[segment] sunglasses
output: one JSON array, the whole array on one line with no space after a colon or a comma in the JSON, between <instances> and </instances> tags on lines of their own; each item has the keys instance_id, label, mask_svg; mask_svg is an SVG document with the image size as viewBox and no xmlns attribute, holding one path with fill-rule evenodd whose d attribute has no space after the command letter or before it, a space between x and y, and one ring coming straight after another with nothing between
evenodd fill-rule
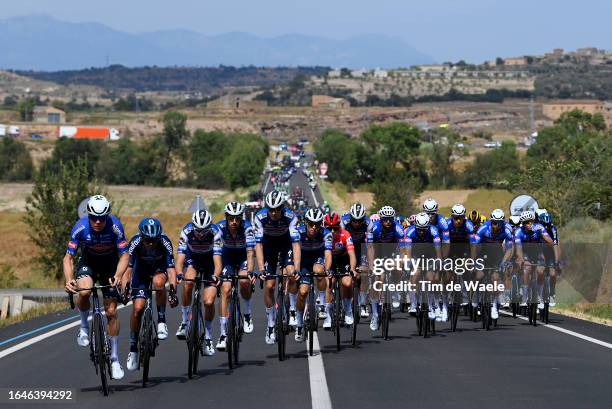
<instances>
[{"instance_id":1,"label":"sunglasses","mask_svg":"<svg viewBox=\"0 0 612 409\"><path fill-rule=\"evenodd\" d=\"M238 222L242 220L242 217L240 216L227 216L227 220L233 222Z\"/></svg>"},{"instance_id":2,"label":"sunglasses","mask_svg":"<svg viewBox=\"0 0 612 409\"><path fill-rule=\"evenodd\" d=\"M94 223L99 222L101 223L106 221L106 216L89 216L89 220Z\"/></svg>"},{"instance_id":3,"label":"sunglasses","mask_svg":"<svg viewBox=\"0 0 612 409\"><path fill-rule=\"evenodd\" d=\"M307 222L308 227L315 228L320 227L321 225L321 223L309 222Z\"/></svg>"},{"instance_id":4,"label":"sunglasses","mask_svg":"<svg viewBox=\"0 0 612 409\"><path fill-rule=\"evenodd\" d=\"M381 218L381 221L384 222L390 222L394 221L394 218L388 217L385 217Z\"/></svg>"}]
</instances>

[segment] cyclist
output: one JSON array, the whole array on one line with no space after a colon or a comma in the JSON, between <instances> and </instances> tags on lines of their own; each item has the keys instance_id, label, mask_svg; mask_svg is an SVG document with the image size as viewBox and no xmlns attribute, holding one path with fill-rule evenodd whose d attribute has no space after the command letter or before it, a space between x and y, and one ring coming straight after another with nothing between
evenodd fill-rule
<instances>
[{"instance_id":1,"label":"cyclist","mask_svg":"<svg viewBox=\"0 0 612 409\"><path fill-rule=\"evenodd\" d=\"M299 225L298 230L300 235L301 253L301 273L310 273L321 274L330 269L332 264L332 235L330 231L322 227L324 216L321 210L317 208L310 208L305 215L305 223ZM295 335L295 340L301 343L304 339L304 323L303 319L306 300L310 289L310 281L311 277L302 276L299 281L299 288L298 297L296 305L297 313L297 323ZM327 284L327 280L323 277L317 277L316 281L319 292L320 304L325 306L325 297Z\"/></svg>"},{"instance_id":2,"label":"cyclist","mask_svg":"<svg viewBox=\"0 0 612 409\"><path fill-rule=\"evenodd\" d=\"M430 219L430 225L437 227L442 243L450 243L449 232L449 228L447 220L444 216L438 213L439 207L437 201L432 198L429 198L424 201L423 206L423 211L429 215Z\"/></svg>"},{"instance_id":3,"label":"cyclist","mask_svg":"<svg viewBox=\"0 0 612 409\"><path fill-rule=\"evenodd\" d=\"M416 215L414 227L413 225L404 231L404 244L402 252L407 259L418 260L441 259L441 239L439 233L438 228L430 223L431 219L427 213L423 212ZM417 267L413 263L410 281L413 285L417 284L423 271L426 271L426 280L430 282L434 280L435 276L433 268L429 268L427 264L422 264ZM429 319L437 319L437 307L432 294L428 293L428 303L431 307L428 313ZM410 313L416 313L417 299L415 291L409 291L410 303Z\"/></svg>"},{"instance_id":4,"label":"cyclist","mask_svg":"<svg viewBox=\"0 0 612 409\"><path fill-rule=\"evenodd\" d=\"M87 210L88 216L79 219L72 228L66 254L63 259L63 270L66 282L65 287L66 291L74 294L76 288L91 288L96 281L102 285L109 283L113 285L118 284L128 265L129 258L128 249L123 226L117 217L111 214L111 204L103 195L94 195L87 201ZM115 288L104 288L102 292L104 306L108 323L108 330L111 346L111 374L113 379L123 379L124 372L119 361L118 349L119 321L116 311L118 294ZM77 337L77 345L84 347L89 346L89 323L90 301L91 291L79 291L77 299L77 304L80 314L81 322ZM76 265L76 280L74 260L80 247L81 253Z\"/></svg>"},{"instance_id":5,"label":"cyclist","mask_svg":"<svg viewBox=\"0 0 612 409\"><path fill-rule=\"evenodd\" d=\"M505 215L502 209L496 209L492 211L490 220L485 222L477 231L475 237L475 241L478 246L474 247L474 252L471 257L475 259L476 251L483 255L485 261L484 265L488 268L498 268L499 270L494 270L491 276L492 283L495 283L501 279L499 272L504 272L506 266L512 257L513 251L513 237L511 228L509 224L505 222ZM495 293L491 303L491 319L498 319L498 310L499 294ZM485 275L483 270L476 270L476 279L479 280ZM482 244L486 246L479 246ZM474 306L474 300L472 300Z\"/></svg>"},{"instance_id":6,"label":"cyclist","mask_svg":"<svg viewBox=\"0 0 612 409\"><path fill-rule=\"evenodd\" d=\"M225 219L217 223L222 238L223 246L222 251L223 277L230 277L237 274L243 277L254 270L254 254L255 240L253 228L249 221L244 220L245 205L237 202L228 202L224 209ZM223 351L226 347L226 326L229 315L229 300L231 289L231 280L226 279L221 286L221 311L219 315L220 325L220 338L215 348ZM243 320L245 333L252 333L253 328L251 302L253 277L252 281L240 280L240 292L245 304ZM236 267L240 271L235 271Z\"/></svg>"},{"instance_id":7,"label":"cyclist","mask_svg":"<svg viewBox=\"0 0 612 409\"><path fill-rule=\"evenodd\" d=\"M170 287L170 295L169 300L172 308L179 304L176 295L176 274L172 244L169 238L163 233L160 221L154 218L145 218L139 223L138 232L130 241L129 248L129 266L125 273L126 279L130 281L131 295L133 306L130 324L130 350L127 360L127 370L133 371L139 368L139 357L137 343L142 315L146 305L146 298L153 296L146 291L151 286L156 289L162 289L168 280ZM167 328L165 321L166 291L156 291L156 300L158 316L158 328L157 335L159 339L167 338Z\"/></svg>"},{"instance_id":8,"label":"cyclist","mask_svg":"<svg viewBox=\"0 0 612 409\"><path fill-rule=\"evenodd\" d=\"M551 248L547 246L543 248L545 266L549 269L550 279L550 300L549 304L554 307L556 305L555 294L556 281L559 270L559 265L555 260L560 260L560 248L557 228L553 222L552 216L548 211L543 211L538 216L538 220L545 228L551 238L554 246Z\"/></svg>"},{"instance_id":9,"label":"cyclist","mask_svg":"<svg viewBox=\"0 0 612 409\"><path fill-rule=\"evenodd\" d=\"M522 212L520 216L521 227L516 230L514 237L514 241L517 251L517 262L523 266L523 289L521 306L527 306L527 299L529 283L529 277L540 258L543 249L541 244L545 243L552 247L554 243L544 226L536 222L536 217L534 211L528 210ZM545 308L540 295L538 308ZM543 273L538 272L538 278L543 277ZM555 263L559 262L555 258Z\"/></svg>"},{"instance_id":10,"label":"cyclist","mask_svg":"<svg viewBox=\"0 0 612 409\"><path fill-rule=\"evenodd\" d=\"M368 264L367 257L367 251L363 251L367 244L367 236L372 227L372 223L370 219L366 214L366 210L364 205L360 203L354 203L351 207L349 212L343 215L341 219L342 228L350 233L354 245L357 262L362 268L363 272ZM366 304L367 302L367 288L368 284L367 277L362 277L359 300L360 310L360 314L363 319L369 316Z\"/></svg>"},{"instance_id":11,"label":"cyclist","mask_svg":"<svg viewBox=\"0 0 612 409\"><path fill-rule=\"evenodd\" d=\"M395 221L396 212L392 206L383 206L378 213L379 219L372 223L372 227L368 234L367 240L369 244L368 247L368 254L369 270L373 272L373 264L376 256L382 257L393 256L399 249L400 244L404 241L404 232L400 224ZM380 300L371 293L371 307L372 315L370 325L370 329L375 332L378 328L378 307ZM396 290L392 297L393 307L398 308L400 304L399 294ZM376 275L375 280L380 281L381 277ZM383 244L383 246L374 246L379 243Z\"/></svg>"},{"instance_id":12,"label":"cyclist","mask_svg":"<svg viewBox=\"0 0 612 409\"><path fill-rule=\"evenodd\" d=\"M265 280L264 297L268 326L265 336L265 343L274 344L276 340L274 330L276 315L274 297L276 281L276 277L266 277L267 274L275 274L279 263L285 267L281 273L290 276L294 276L296 269L299 265L301 256L300 249L300 237L297 227L297 219L292 211L284 206L284 197L279 191L274 190L266 195L265 202L266 207L258 212L255 217L255 234L256 244L255 248L258 267L262 273ZM295 309L297 298L297 285L295 280L289 283L290 297L290 325L297 325L297 320Z\"/></svg>"},{"instance_id":13,"label":"cyclist","mask_svg":"<svg viewBox=\"0 0 612 409\"><path fill-rule=\"evenodd\" d=\"M212 342L212 333L218 282L222 271L222 258L223 246L221 232L218 226L212 223L212 214L207 210L196 210L192 215L192 221L186 224L181 231L177 253L177 271L184 274L185 278L192 280L196 278L198 272L202 275L204 286L203 295L205 330L204 354L211 357L215 352ZM187 326L190 319L193 287L195 283L191 281L184 281L182 290L181 305L182 320L176 333L178 339L186 340L187 332Z\"/></svg>"},{"instance_id":14,"label":"cyclist","mask_svg":"<svg viewBox=\"0 0 612 409\"><path fill-rule=\"evenodd\" d=\"M482 215L479 211L475 210L472 210L469 215L468 218L473 224L476 231L486 222L486 216Z\"/></svg>"},{"instance_id":15,"label":"cyclist","mask_svg":"<svg viewBox=\"0 0 612 409\"><path fill-rule=\"evenodd\" d=\"M466 216L466 208L461 204L454 204L451 209L451 216L446 220L449 227L449 232L450 246L449 257L454 260L459 259L466 259L471 255L470 248L475 242L475 236L476 232L473 224ZM447 301L444 296L441 320L447 321ZM465 286L462 286L462 305L467 305L467 292Z\"/></svg>"},{"instance_id":16,"label":"cyclist","mask_svg":"<svg viewBox=\"0 0 612 409\"><path fill-rule=\"evenodd\" d=\"M340 290L345 313L344 320L345 325L352 325L354 321L352 307L352 292L353 280L360 280L359 274L356 270L357 260L355 253L354 245L350 233L342 228L340 218L337 213L333 212L324 216L324 224L332 233L332 269L341 272L348 266L353 276L342 276ZM332 289L335 283L333 277L327 291L326 316L322 328L327 329L331 328Z\"/></svg>"}]
</instances>

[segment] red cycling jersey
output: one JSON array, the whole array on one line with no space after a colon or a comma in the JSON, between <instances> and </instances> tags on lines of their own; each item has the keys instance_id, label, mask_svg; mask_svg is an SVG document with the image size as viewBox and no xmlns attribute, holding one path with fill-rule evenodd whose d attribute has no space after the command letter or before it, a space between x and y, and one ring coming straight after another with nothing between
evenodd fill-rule
<instances>
[{"instance_id":1,"label":"red cycling jersey","mask_svg":"<svg viewBox=\"0 0 612 409\"><path fill-rule=\"evenodd\" d=\"M335 257L347 256L349 250L354 252L354 247L353 243L352 238L349 232L341 228L337 233L335 232L332 234L333 238L332 251L332 255Z\"/></svg>"}]
</instances>

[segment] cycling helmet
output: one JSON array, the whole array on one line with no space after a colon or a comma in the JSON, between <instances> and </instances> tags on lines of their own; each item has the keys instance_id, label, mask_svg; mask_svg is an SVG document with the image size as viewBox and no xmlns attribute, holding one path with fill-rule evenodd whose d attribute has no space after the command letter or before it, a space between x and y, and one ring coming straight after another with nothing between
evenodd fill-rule
<instances>
[{"instance_id":1,"label":"cycling helmet","mask_svg":"<svg viewBox=\"0 0 612 409\"><path fill-rule=\"evenodd\" d=\"M451 211L452 216L465 216L466 212L466 211L465 207L461 204L456 204L452 206Z\"/></svg>"},{"instance_id":2,"label":"cycling helmet","mask_svg":"<svg viewBox=\"0 0 612 409\"><path fill-rule=\"evenodd\" d=\"M355 220L360 220L364 218L366 214L365 207L360 203L355 203L351 206L350 211L351 218Z\"/></svg>"},{"instance_id":3,"label":"cycling helmet","mask_svg":"<svg viewBox=\"0 0 612 409\"><path fill-rule=\"evenodd\" d=\"M87 211L88 215L93 216L105 216L111 213L111 205L105 196L101 195L95 195L91 196L87 203Z\"/></svg>"},{"instance_id":4,"label":"cycling helmet","mask_svg":"<svg viewBox=\"0 0 612 409\"><path fill-rule=\"evenodd\" d=\"M430 223L429 215L427 213L423 212L416 215L415 220L415 225L417 229L424 229L428 227L429 227Z\"/></svg>"},{"instance_id":5,"label":"cycling helmet","mask_svg":"<svg viewBox=\"0 0 612 409\"><path fill-rule=\"evenodd\" d=\"M152 239L157 239L161 236L162 232L162 228L161 224L159 220L154 218L145 218L140 221L138 228L139 232L142 236Z\"/></svg>"},{"instance_id":6,"label":"cycling helmet","mask_svg":"<svg viewBox=\"0 0 612 409\"><path fill-rule=\"evenodd\" d=\"M504 221L505 217L505 215L502 209L496 209L492 211L490 219L493 221Z\"/></svg>"},{"instance_id":7,"label":"cycling helmet","mask_svg":"<svg viewBox=\"0 0 612 409\"><path fill-rule=\"evenodd\" d=\"M527 211L523 211L520 216L520 221L521 223L533 221L535 220L535 213L531 210L525 210Z\"/></svg>"},{"instance_id":8,"label":"cycling helmet","mask_svg":"<svg viewBox=\"0 0 612 409\"><path fill-rule=\"evenodd\" d=\"M520 216L519 216L514 215L509 217L509 223L514 227L518 227L520 224Z\"/></svg>"},{"instance_id":9,"label":"cycling helmet","mask_svg":"<svg viewBox=\"0 0 612 409\"><path fill-rule=\"evenodd\" d=\"M230 202L225 206L224 211L226 215L235 216L239 216L243 214L245 209L244 205L238 202Z\"/></svg>"},{"instance_id":10,"label":"cycling helmet","mask_svg":"<svg viewBox=\"0 0 612 409\"><path fill-rule=\"evenodd\" d=\"M324 224L326 228L340 227L340 218L337 213L331 213L324 216Z\"/></svg>"},{"instance_id":11,"label":"cycling helmet","mask_svg":"<svg viewBox=\"0 0 612 409\"><path fill-rule=\"evenodd\" d=\"M205 210L199 210L194 212L192 216L192 222L195 228L199 230L205 229L211 225L212 221L212 216L209 211Z\"/></svg>"},{"instance_id":12,"label":"cycling helmet","mask_svg":"<svg viewBox=\"0 0 612 409\"><path fill-rule=\"evenodd\" d=\"M375 221L380 220L380 215L377 213L372 213L374 214L370 215L370 219L371 221Z\"/></svg>"},{"instance_id":13,"label":"cycling helmet","mask_svg":"<svg viewBox=\"0 0 612 409\"><path fill-rule=\"evenodd\" d=\"M414 225L415 224L417 215L415 214L412 215L407 219L410 225Z\"/></svg>"},{"instance_id":14,"label":"cycling helmet","mask_svg":"<svg viewBox=\"0 0 612 409\"><path fill-rule=\"evenodd\" d=\"M472 210L469 215L468 218L472 223L479 224L481 223L481 216L480 212L476 210Z\"/></svg>"},{"instance_id":15,"label":"cycling helmet","mask_svg":"<svg viewBox=\"0 0 612 409\"><path fill-rule=\"evenodd\" d=\"M550 213L546 212L539 214L538 219L539 221L544 224L551 224L552 222L552 217Z\"/></svg>"},{"instance_id":16,"label":"cycling helmet","mask_svg":"<svg viewBox=\"0 0 612 409\"><path fill-rule=\"evenodd\" d=\"M305 214L304 218L308 221L312 222L313 223L318 223L324 220L324 216L321 210L317 208L310 208Z\"/></svg>"},{"instance_id":17,"label":"cycling helmet","mask_svg":"<svg viewBox=\"0 0 612 409\"><path fill-rule=\"evenodd\" d=\"M280 207L284 205L285 199L285 195L281 192L277 190L272 190L271 192L267 194L265 199L265 203L268 208L275 209Z\"/></svg>"},{"instance_id":18,"label":"cycling helmet","mask_svg":"<svg viewBox=\"0 0 612 409\"><path fill-rule=\"evenodd\" d=\"M428 213L434 213L438 211L439 207L437 201L432 198L427 198L423 204L423 210Z\"/></svg>"},{"instance_id":19,"label":"cycling helmet","mask_svg":"<svg viewBox=\"0 0 612 409\"><path fill-rule=\"evenodd\" d=\"M379 210L378 214L379 214L381 218L395 218L396 214L396 213L393 207L389 206L384 206Z\"/></svg>"}]
</instances>

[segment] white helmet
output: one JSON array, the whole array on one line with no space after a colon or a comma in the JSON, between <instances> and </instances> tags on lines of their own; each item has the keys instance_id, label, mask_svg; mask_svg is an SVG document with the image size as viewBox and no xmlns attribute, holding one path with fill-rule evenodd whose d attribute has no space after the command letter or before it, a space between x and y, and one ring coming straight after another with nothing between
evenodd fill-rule
<instances>
[{"instance_id":1,"label":"white helmet","mask_svg":"<svg viewBox=\"0 0 612 409\"><path fill-rule=\"evenodd\" d=\"M438 211L439 207L437 201L432 198L427 198L423 204L423 210L428 213L434 213Z\"/></svg>"},{"instance_id":2,"label":"white helmet","mask_svg":"<svg viewBox=\"0 0 612 409\"><path fill-rule=\"evenodd\" d=\"M111 205L105 196L101 195L94 195L88 200L87 205L87 211L88 215L93 216L105 216L111 213Z\"/></svg>"},{"instance_id":3,"label":"white helmet","mask_svg":"<svg viewBox=\"0 0 612 409\"><path fill-rule=\"evenodd\" d=\"M454 216L465 216L466 212L466 208L461 204L456 204L452 206L451 210L451 214Z\"/></svg>"},{"instance_id":4,"label":"white helmet","mask_svg":"<svg viewBox=\"0 0 612 409\"><path fill-rule=\"evenodd\" d=\"M212 217L209 211L205 210L198 210L192 214L192 220L193 224L196 229L205 229L210 226L212 221Z\"/></svg>"},{"instance_id":5,"label":"white helmet","mask_svg":"<svg viewBox=\"0 0 612 409\"><path fill-rule=\"evenodd\" d=\"M310 208L305 214L304 218L308 221L315 223L318 223L323 221L324 216L322 211L318 208Z\"/></svg>"},{"instance_id":6,"label":"white helmet","mask_svg":"<svg viewBox=\"0 0 612 409\"><path fill-rule=\"evenodd\" d=\"M238 202L231 202L227 203L224 209L225 214L232 216L240 216L244 213L245 209L244 205Z\"/></svg>"},{"instance_id":7,"label":"white helmet","mask_svg":"<svg viewBox=\"0 0 612 409\"><path fill-rule=\"evenodd\" d=\"M265 199L265 203L268 208L275 209L280 207L284 205L285 199L285 194L277 190L272 190L271 192L267 194Z\"/></svg>"},{"instance_id":8,"label":"white helmet","mask_svg":"<svg viewBox=\"0 0 612 409\"><path fill-rule=\"evenodd\" d=\"M355 203L351 206L350 210L350 214L352 218L356 220L360 220L364 218L366 214L365 207L360 203Z\"/></svg>"},{"instance_id":9,"label":"white helmet","mask_svg":"<svg viewBox=\"0 0 612 409\"><path fill-rule=\"evenodd\" d=\"M503 210L498 208L499 209L495 209L492 211L490 219L493 221L504 221L505 217L504 211Z\"/></svg>"},{"instance_id":10,"label":"white helmet","mask_svg":"<svg viewBox=\"0 0 612 409\"><path fill-rule=\"evenodd\" d=\"M430 219L428 214L423 212L416 215L416 217L415 224L416 228L423 229L429 227L430 223Z\"/></svg>"},{"instance_id":11,"label":"white helmet","mask_svg":"<svg viewBox=\"0 0 612 409\"><path fill-rule=\"evenodd\" d=\"M389 206L384 206L379 210L378 215L379 213L380 217L390 218L394 218L396 215L396 213L393 207Z\"/></svg>"},{"instance_id":12,"label":"white helmet","mask_svg":"<svg viewBox=\"0 0 612 409\"><path fill-rule=\"evenodd\" d=\"M535 213L531 210L524 210L520 215L520 221L521 223L535 220Z\"/></svg>"},{"instance_id":13,"label":"white helmet","mask_svg":"<svg viewBox=\"0 0 612 409\"><path fill-rule=\"evenodd\" d=\"M535 212L536 216L538 216L538 217L542 214L547 213L547 210L545 209L536 209Z\"/></svg>"},{"instance_id":14,"label":"white helmet","mask_svg":"<svg viewBox=\"0 0 612 409\"><path fill-rule=\"evenodd\" d=\"M520 216L513 215L509 217L509 219L510 223L514 226L518 226L520 223Z\"/></svg>"}]
</instances>

